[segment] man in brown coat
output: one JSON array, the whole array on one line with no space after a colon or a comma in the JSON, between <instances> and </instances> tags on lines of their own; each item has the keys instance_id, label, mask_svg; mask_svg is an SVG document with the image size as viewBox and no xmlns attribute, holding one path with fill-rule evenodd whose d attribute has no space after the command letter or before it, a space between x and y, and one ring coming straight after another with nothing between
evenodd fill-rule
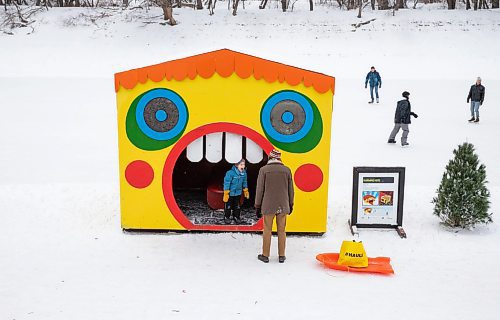
<instances>
[{"instance_id":1,"label":"man in brown coat","mask_svg":"<svg viewBox=\"0 0 500 320\"><path fill-rule=\"evenodd\" d=\"M256 192L255 204L258 218L264 217L263 244L262 254L258 254L258 259L265 263L269 262L271 239L273 222L276 216L276 221L278 236L278 248L279 262L282 263L286 260L285 254L286 234L285 230L287 215L292 213L294 201L294 191L291 170L282 163L281 158L281 153L277 150L273 150L269 155L269 162L259 170Z\"/></svg>"}]
</instances>

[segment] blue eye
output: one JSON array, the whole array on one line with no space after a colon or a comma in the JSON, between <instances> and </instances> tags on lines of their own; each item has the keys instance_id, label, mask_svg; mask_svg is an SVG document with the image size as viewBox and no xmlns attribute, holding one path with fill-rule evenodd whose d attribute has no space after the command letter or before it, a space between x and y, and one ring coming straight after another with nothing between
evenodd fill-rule
<instances>
[{"instance_id":1,"label":"blue eye","mask_svg":"<svg viewBox=\"0 0 500 320\"><path fill-rule=\"evenodd\" d=\"M136 115L136 120L139 127L144 134L153 139L163 141L172 139L181 133L186 126L188 117L187 108L181 97L173 91L166 89L155 89L144 94L137 104Z\"/></svg>"},{"instance_id":2,"label":"blue eye","mask_svg":"<svg viewBox=\"0 0 500 320\"><path fill-rule=\"evenodd\" d=\"M282 149L290 152L299 153L307 152L311 150L318 144L321 139L322 133L322 122L320 113L313 101L306 96L295 91L288 90L284 90L271 95L265 102L261 111L261 124L267 138L276 146Z\"/></svg>"},{"instance_id":3,"label":"blue eye","mask_svg":"<svg viewBox=\"0 0 500 320\"><path fill-rule=\"evenodd\" d=\"M178 140L186 128L189 116L187 107L183 99L174 91L162 88L157 88L146 92L136 98L131 105L128 112L126 121L127 135L132 143L139 148L145 150L159 150L168 147Z\"/></svg>"},{"instance_id":4,"label":"blue eye","mask_svg":"<svg viewBox=\"0 0 500 320\"><path fill-rule=\"evenodd\" d=\"M305 137L311 130L314 118L312 107L308 100L302 95L293 91L281 91L271 96L265 103L262 110L261 117L263 128L270 137L280 142L289 143L298 141Z\"/></svg>"}]
</instances>

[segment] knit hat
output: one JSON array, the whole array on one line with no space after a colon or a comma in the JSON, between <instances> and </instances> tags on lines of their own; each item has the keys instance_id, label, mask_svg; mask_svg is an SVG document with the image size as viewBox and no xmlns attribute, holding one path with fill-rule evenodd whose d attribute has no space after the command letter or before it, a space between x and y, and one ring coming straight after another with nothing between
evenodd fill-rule
<instances>
[{"instance_id":1,"label":"knit hat","mask_svg":"<svg viewBox=\"0 0 500 320\"><path fill-rule=\"evenodd\" d=\"M245 164L246 163L245 159L242 159L235 163L236 167L237 166L240 164Z\"/></svg>"},{"instance_id":2,"label":"knit hat","mask_svg":"<svg viewBox=\"0 0 500 320\"><path fill-rule=\"evenodd\" d=\"M410 94L410 93L406 91L405 90L402 94L403 97L408 98L408 97Z\"/></svg>"},{"instance_id":3,"label":"knit hat","mask_svg":"<svg viewBox=\"0 0 500 320\"><path fill-rule=\"evenodd\" d=\"M477 81L481 81L482 80L481 77L477 77Z\"/></svg>"},{"instance_id":4,"label":"knit hat","mask_svg":"<svg viewBox=\"0 0 500 320\"><path fill-rule=\"evenodd\" d=\"M269 157L269 159L279 159L277 160L281 159L281 152L275 149L274 149L270 152Z\"/></svg>"}]
</instances>

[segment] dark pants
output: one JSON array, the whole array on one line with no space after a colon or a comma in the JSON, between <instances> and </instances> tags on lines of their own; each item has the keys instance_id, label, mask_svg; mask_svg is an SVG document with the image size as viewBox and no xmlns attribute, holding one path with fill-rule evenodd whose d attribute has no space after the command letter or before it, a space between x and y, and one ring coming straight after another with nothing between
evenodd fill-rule
<instances>
[{"instance_id":1,"label":"dark pants","mask_svg":"<svg viewBox=\"0 0 500 320\"><path fill-rule=\"evenodd\" d=\"M225 205L224 214L226 218L230 218L231 216L231 211L233 216L233 217L239 219L241 210L240 203L241 195L237 195L239 196L230 196L228 201Z\"/></svg>"}]
</instances>

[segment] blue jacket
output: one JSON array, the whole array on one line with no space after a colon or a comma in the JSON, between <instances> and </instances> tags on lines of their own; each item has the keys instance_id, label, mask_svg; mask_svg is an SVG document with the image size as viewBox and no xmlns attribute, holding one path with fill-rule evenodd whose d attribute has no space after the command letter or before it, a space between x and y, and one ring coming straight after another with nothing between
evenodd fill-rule
<instances>
[{"instance_id":1,"label":"blue jacket","mask_svg":"<svg viewBox=\"0 0 500 320\"><path fill-rule=\"evenodd\" d=\"M242 190L248 187L246 169L241 173L235 165L230 170L226 172L224 179L223 190L230 190L230 196L238 196L242 194Z\"/></svg>"},{"instance_id":2,"label":"blue jacket","mask_svg":"<svg viewBox=\"0 0 500 320\"><path fill-rule=\"evenodd\" d=\"M371 72L372 71L368 72L367 77L366 75L365 86L366 86L369 81L371 87L375 87L381 85L381 79L380 75L377 71Z\"/></svg>"}]
</instances>

